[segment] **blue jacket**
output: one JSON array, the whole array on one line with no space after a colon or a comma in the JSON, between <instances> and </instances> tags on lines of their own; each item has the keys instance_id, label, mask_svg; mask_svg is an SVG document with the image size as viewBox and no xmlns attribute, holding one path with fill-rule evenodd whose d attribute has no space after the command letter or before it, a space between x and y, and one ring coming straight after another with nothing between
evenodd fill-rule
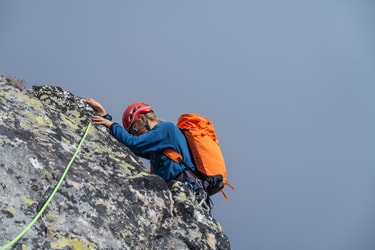
<instances>
[{"instance_id":1,"label":"blue jacket","mask_svg":"<svg viewBox=\"0 0 375 250\"><path fill-rule=\"evenodd\" d=\"M171 122L161 122L156 125L151 130L144 134L138 136L134 136L128 133L122 126L117 123L114 123L111 128L111 133L117 140L125 145L137 155L144 158L149 159L151 164L153 173L159 175L168 182L174 179L185 170L185 166L182 164L176 163L163 154L163 150L167 148L171 148L181 154L185 162L195 171L195 166L193 165L190 153L186 139L181 130L176 125Z\"/></svg>"}]
</instances>

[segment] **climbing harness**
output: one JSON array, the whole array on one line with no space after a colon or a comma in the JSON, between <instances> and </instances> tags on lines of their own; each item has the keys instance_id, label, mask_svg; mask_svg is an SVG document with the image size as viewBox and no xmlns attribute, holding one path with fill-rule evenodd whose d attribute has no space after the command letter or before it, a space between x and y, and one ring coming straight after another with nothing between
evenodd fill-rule
<instances>
[{"instance_id":1,"label":"climbing harness","mask_svg":"<svg viewBox=\"0 0 375 250\"><path fill-rule=\"evenodd\" d=\"M40 217L44 212L47 207L53 198L57 191L61 185L71 166L79 152L82 145L86 137L91 126L91 122L90 122L87 127L84 134L79 143L76 150L67 166L66 166L65 170L63 174L48 198L39 211L30 223L13 239L8 243L6 245L2 246L0 250L5 250L11 247L11 246L19 241Z\"/></svg>"}]
</instances>

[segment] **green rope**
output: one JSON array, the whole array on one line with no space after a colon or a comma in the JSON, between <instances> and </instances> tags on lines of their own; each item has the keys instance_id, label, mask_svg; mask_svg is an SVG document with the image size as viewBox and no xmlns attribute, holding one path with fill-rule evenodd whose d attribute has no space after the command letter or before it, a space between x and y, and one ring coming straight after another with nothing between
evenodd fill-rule
<instances>
[{"instance_id":1,"label":"green rope","mask_svg":"<svg viewBox=\"0 0 375 250\"><path fill-rule=\"evenodd\" d=\"M0 250L5 250L7 249L20 240L23 236L33 225L40 217L43 213L53 198L63 181L68 172L80 149L88 133L89 129L91 126L91 122L90 122L87 127L85 132L75 152L67 166L62 176L49 197L40 210L31 222L27 225L23 231L19 233L16 237L7 244L3 246Z\"/></svg>"}]
</instances>

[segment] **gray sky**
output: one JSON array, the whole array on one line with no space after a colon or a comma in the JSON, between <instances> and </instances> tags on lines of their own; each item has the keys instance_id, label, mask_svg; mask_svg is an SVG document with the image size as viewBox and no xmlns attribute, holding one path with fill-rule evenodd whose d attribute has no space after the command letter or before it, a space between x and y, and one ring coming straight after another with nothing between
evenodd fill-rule
<instances>
[{"instance_id":1,"label":"gray sky","mask_svg":"<svg viewBox=\"0 0 375 250\"><path fill-rule=\"evenodd\" d=\"M211 119L215 125L227 165L229 182L236 187L235 191L227 190L228 200L224 201L220 195L214 196L214 217L219 220L234 249L281 250L375 250L375 203L374 199L375 177L375 120L374 116L375 98L375 2L370 0L344 1L340 0L293 1L260 0L234 1L213 0L201 1L17 1L5 0L0 3L0 72L5 75L13 75L25 80L28 88L34 85L58 85L78 96L95 98L102 103L117 121L121 121L123 109L133 101L143 101L153 106L157 114L164 120L176 121L180 113L190 112L199 113Z\"/></svg>"}]
</instances>

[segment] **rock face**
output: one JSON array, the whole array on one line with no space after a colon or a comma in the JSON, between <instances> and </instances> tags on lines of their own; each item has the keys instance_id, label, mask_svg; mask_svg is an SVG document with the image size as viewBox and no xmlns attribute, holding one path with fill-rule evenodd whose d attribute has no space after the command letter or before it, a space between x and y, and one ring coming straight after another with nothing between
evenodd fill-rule
<instances>
[{"instance_id":1,"label":"rock face","mask_svg":"<svg viewBox=\"0 0 375 250\"><path fill-rule=\"evenodd\" d=\"M229 240L221 230L220 225L197 205L188 191L178 182L169 187L160 177L149 174L137 157L128 149L114 140L105 128L92 125L89 129L87 136L60 187L43 214L18 242L11 245L11 249L230 249ZM35 86L30 90L21 90L13 85L4 76L0 77L0 247L7 245L32 221L57 184L76 151L94 112L82 99L58 87L52 86Z\"/></svg>"}]
</instances>

